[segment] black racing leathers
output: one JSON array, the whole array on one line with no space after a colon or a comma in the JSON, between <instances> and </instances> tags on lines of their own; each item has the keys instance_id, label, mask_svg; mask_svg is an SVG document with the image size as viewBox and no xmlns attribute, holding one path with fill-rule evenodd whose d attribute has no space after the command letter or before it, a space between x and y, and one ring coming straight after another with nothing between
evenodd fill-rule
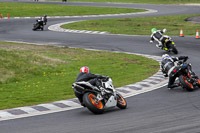
<instances>
[{"instance_id":1,"label":"black racing leathers","mask_svg":"<svg viewBox=\"0 0 200 133\"><path fill-rule=\"evenodd\" d=\"M175 61L183 60L187 60L188 57L186 56L181 56L179 57L175 57L169 58L162 60L161 65L161 69L165 77L169 76L168 88L170 88L177 87L173 85L175 81L175 80L178 75L174 75L173 71L178 67L182 67L182 69L184 69L188 67L185 65L181 66L177 66L175 65Z\"/></svg>"},{"instance_id":2,"label":"black racing leathers","mask_svg":"<svg viewBox=\"0 0 200 133\"><path fill-rule=\"evenodd\" d=\"M88 82L92 85L97 87L99 90L101 86L102 88L101 81L98 79L102 79L107 78L107 76L97 75L90 73L85 73L81 72L77 75L76 82L80 82L83 81ZM82 95L79 94L75 92L76 97L78 98L82 105L83 105L82 102Z\"/></svg>"},{"instance_id":3,"label":"black racing leathers","mask_svg":"<svg viewBox=\"0 0 200 133\"><path fill-rule=\"evenodd\" d=\"M155 32L151 35L151 41L157 40L156 41L162 44L164 44L165 40L166 38L167 40L167 38L163 36L163 32L164 34L163 30L159 30Z\"/></svg>"},{"instance_id":4,"label":"black racing leathers","mask_svg":"<svg viewBox=\"0 0 200 133\"><path fill-rule=\"evenodd\" d=\"M104 78L107 76L97 75L90 73L85 73L81 72L77 75L76 82L85 81L87 82L88 81L95 78Z\"/></svg>"}]
</instances>

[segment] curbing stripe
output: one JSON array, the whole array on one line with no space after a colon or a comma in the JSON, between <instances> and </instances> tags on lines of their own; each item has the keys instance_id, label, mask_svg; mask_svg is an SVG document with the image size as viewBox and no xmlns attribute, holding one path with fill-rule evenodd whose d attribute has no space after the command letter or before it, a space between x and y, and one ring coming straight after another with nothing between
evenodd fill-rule
<instances>
[{"instance_id":1,"label":"curbing stripe","mask_svg":"<svg viewBox=\"0 0 200 133\"><path fill-rule=\"evenodd\" d=\"M18 115L29 114L21 109L13 109L8 111L7 112L14 115Z\"/></svg>"},{"instance_id":2,"label":"curbing stripe","mask_svg":"<svg viewBox=\"0 0 200 133\"><path fill-rule=\"evenodd\" d=\"M2 117L3 118L8 118L13 116L15 116L6 111L1 111L0 114L0 121Z\"/></svg>"},{"instance_id":3,"label":"curbing stripe","mask_svg":"<svg viewBox=\"0 0 200 133\"><path fill-rule=\"evenodd\" d=\"M22 107L18 108L28 113L34 113L39 112L39 111L33 108L27 107Z\"/></svg>"},{"instance_id":4,"label":"curbing stripe","mask_svg":"<svg viewBox=\"0 0 200 133\"><path fill-rule=\"evenodd\" d=\"M29 107L32 108L38 111L46 111L50 110L42 106L32 106L34 107Z\"/></svg>"}]
</instances>

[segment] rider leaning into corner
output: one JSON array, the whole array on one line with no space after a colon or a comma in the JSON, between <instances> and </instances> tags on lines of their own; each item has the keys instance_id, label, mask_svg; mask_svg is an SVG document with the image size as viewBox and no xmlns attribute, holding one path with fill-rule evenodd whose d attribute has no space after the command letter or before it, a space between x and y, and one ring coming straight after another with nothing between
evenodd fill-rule
<instances>
[{"instance_id":1,"label":"rider leaning into corner","mask_svg":"<svg viewBox=\"0 0 200 133\"><path fill-rule=\"evenodd\" d=\"M168 88L171 89L175 87L177 87L180 85L178 84L174 84L176 77L180 76L176 74L175 74L174 70L178 68L179 67L181 67L181 69L189 69L189 71L191 75L191 77L195 77L194 71L193 73L192 71L191 64L187 65L187 64L180 65L179 66L178 61L182 60L185 61L188 59L188 56L171 57L168 54L164 54L163 56L162 54L161 69L165 77L168 77L169 76Z\"/></svg>"},{"instance_id":2,"label":"rider leaning into corner","mask_svg":"<svg viewBox=\"0 0 200 133\"><path fill-rule=\"evenodd\" d=\"M42 26L47 24L47 15L42 15L44 16L40 17L40 21L41 19L43 21L43 25Z\"/></svg>"},{"instance_id":3,"label":"rider leaning into corner","mask_svg":"<svg viewBox=\"0 0 200 133\"><path fill-rule=\"evenodd\" d=\"M101 80L98 79L107 79L108 77L109 76L97 75L90 73L90 71L89 67L85 66L84 66L80 68L80 73L77 75L76 82L80 82L83 81L88 82L92 85L98 88L95 88L99 90L103 89L102 87ZM75 96L78 97L78 98L82 105L83 100L82 102L82 99L79 94L75 92Z\"/></svg>"},{"instance_id":4,"label":"rider leaning into corner","mask_svg":"<svg viewBox=\"0 0 200 133\"><path fill-rule=\"evenodd\" d=\"M158 44L156 44L157 47L161 49L163 48L163 45L166 39L168 39L162 34L164 33L168 30L165 29L161 30L157 30L156 28L152 28L151 31L152 33L150 43L153 43L154 40L158 42Z\"/></svg>"}]
</instances>

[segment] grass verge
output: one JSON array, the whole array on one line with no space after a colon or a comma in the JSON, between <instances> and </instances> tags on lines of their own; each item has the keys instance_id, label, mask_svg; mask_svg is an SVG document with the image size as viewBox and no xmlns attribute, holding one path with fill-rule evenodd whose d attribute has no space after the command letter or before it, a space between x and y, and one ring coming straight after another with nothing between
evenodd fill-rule
<instances>
[{"instance_id":1,"label":"grass verge","mask_svg":"<svg viewBox=\"0 0 200 133\"><path fill-rule=\"evenodd\" d=\"M67 0L70 2L110 2L125 3L138 3L153 4L178 4L193 3L200 3L200 1L198 0ZM63 1L61 0L45 0L48 1Z\"/></svg>"},{"instance_id":2,"label":"grass verge","mask_svg":"<svg viewBox=\"0 0 200 133\"><path fill-rule=\"evenodd\" d=\"M150 35L151 33L151 29L154 27L158 29L160 29L167 28L167 32L166 34L175 36L179 35L180 29L182 28L184 32L184 35L195 35L196 31L199 27L199 24L196 24L189 22L183 20L189 17L198 16L200 15L177 15L175 16L170 16L150 17L146 17L130 18L110 19L94 20L84 21L73 23L68 24L61 26L62 28L71 29L83 30L100 31L107 31L113 34L119 34L138 35Z\"/></svg>"},{"instance_id":3,"label":"grass verge","mask_svg":"<svg viewBox=\"0 0 200 133\"><path fill-rule=\"evenodd\" d=\"M60 5L44 4L39 4L21 3L2 2L0 2L0 14L3 14L5 18L9 12L10 17L24 17L43 16L41 15L46 14L49 16L67 16L86 15L90 15L109 14L130 13L135 12L142 12L147 10L139 9L122 8L104 7L95 7L77 6Z\"/></svg>"},{"instance_id":4,"label":"grass verge","mask_svg":"<svg viewBox=\"0 0 200 133\"><path fill-rule=\"evenodd\" d=\"M0 109L4 109L35 104L51 102L59 100L73 98L74 96L73 90L71 86L79 72L79 68L82 66L89 66L92 72L104 75L109 75L113 80L115 87L118 87L137 82L149 77L158 71L160 65L156 61L140 56L128 54L121 53L117 53L101 51L91 51L82 49L62 47L48 46L41 46L28 44L24 44L5 42L0 42L0 63L1 61L0 70Z\"/></svg>"}]
</instances>

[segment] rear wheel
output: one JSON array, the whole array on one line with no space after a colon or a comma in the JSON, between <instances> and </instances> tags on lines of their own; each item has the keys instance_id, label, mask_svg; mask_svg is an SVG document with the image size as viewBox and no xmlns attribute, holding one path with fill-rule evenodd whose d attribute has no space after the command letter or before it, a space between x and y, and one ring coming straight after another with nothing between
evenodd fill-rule
<instances>
[{"instance_id":1,"label":"rear wheel","mask_svg":"<svg viewBox=\"0 0 200 133\"><path fill-rule=\"evenodd\" d=\"M125 99L119 94L117 94L117 107L119 107L121 109L125 109L127 107L127 103Z\"/></svg>"},{"instance_id":2,"label":"rear wheel","mask_svg":"<svg viewBox=\"0 0 200 133\"><path fill-rule=\"evenodd\" d=\"M103 105L102 101L98 101L98 100L95 94L94 94L90 92L86 93L83 95L83 102L88 109L95 114L100 114L104 112L104 103Z\"/></svg>"},{"instance_id":3,"label":"rear wheel","mask_svg":"<svg viewBox=\"0 0 200 133\"><path fill-rule=\"evenodd\" d=\"M175 46L171 44L171 46L170 46L172 50L172 51L174 54L178 54L178 51Z\"/></svg>"},{"instance_id":4,"label":"rear wheel","mask_svg":"<svg viewBox=\"0 0 200 133\"><path fill-rule=\"evenodd\" d=\"M189 82L187 77L182 75L178 77L180 78L179 79L181 83L183 88L186 88L187 91L193 91L194 89L194 88L193 84Z\"/></svg>"}]
</instances>

